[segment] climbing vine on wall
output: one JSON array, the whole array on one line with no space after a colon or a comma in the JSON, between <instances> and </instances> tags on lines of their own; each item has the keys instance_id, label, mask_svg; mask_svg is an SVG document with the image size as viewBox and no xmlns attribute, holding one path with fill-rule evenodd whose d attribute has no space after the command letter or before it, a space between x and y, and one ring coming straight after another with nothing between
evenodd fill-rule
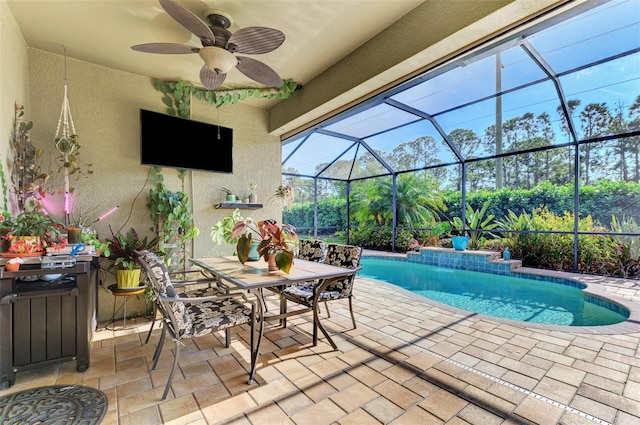
<instances>
[{"instance_id":1,"label":"climbing vine on wall","mask_svg":"<svg viewBox=\"0 0 640 425\"><path fill-rule=\"evenodd\" d=\"M210 104L214 104L218 107L227 104L235 104L248 98L281 99L287 99L297 90L301 88L301 85L291 80L286 80L281 88L268 88L264 89L256 88L240 89L218 90L208 90L196 87L192 83L183 80L179 81L163 81L157 79L153 81L155 89L163 93L162 101L167 108L168 115L178 116L184 118L189 118L190 112L190 103L192 94L198 100L205 100Z\"/></svg>"}]
</instances>

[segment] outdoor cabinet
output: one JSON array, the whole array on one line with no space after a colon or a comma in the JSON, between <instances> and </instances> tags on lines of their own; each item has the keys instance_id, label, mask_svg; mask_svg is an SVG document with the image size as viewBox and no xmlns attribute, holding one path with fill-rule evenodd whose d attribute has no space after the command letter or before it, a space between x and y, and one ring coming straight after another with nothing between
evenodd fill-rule
<instances>
[{"instance_id":1,"label":"outdoor cabinet","mask_svg":"<svg viewBox=\"0 0 640 425\"><path fill-rule=\"evenodd\" d=\"M77 261L72 267L41 268L40 264L23 264L18 272L9 272L0 267L0 389L5 389L14 384L16 372L75 359L78 372L83 372L90 366L90 343L97 325L97 270L93 261ZM44 275L63 275L55 280L48 280Z\"/></svg>"}]
</instances>

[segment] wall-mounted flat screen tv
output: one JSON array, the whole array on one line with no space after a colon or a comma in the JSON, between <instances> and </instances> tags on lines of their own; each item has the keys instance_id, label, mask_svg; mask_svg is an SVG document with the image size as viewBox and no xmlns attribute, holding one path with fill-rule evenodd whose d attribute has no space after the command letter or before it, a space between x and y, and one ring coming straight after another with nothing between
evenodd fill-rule
<instances>
[{"instance_id":1,"label":"wall-mounted flat screen tv","mask_svg":"<svg viewBox=\"0 0 640 425\"><path fill-rule=\"evenodd\" d=\"M151 111L140 109L141 143L141 163L147 165L185 169L191 169L224 173L233 173L233 130L226 127L185 119Z\"/></svg>"}]
</instances>

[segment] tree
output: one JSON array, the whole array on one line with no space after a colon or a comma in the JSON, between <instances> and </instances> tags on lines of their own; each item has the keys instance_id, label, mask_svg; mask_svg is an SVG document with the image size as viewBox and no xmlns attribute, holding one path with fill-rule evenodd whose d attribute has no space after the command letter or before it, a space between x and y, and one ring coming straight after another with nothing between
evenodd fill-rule
<instances>
[{"instance_id":1,"label":"tree","mask_svg":"<svg viewBox=\"0 0 640 425\"><path fill-rule=\"evenodd\" d=\"M582 139L588 140L606 134L612 119L608 108L605 103L592 103L587 105L580 115L582 134ZM587 186L590 182L590 173L591 167L598 164L599 160L596 149L594 150L592 144L588 143L584 145L584 181Z\"/></svg>"}]
</instances>

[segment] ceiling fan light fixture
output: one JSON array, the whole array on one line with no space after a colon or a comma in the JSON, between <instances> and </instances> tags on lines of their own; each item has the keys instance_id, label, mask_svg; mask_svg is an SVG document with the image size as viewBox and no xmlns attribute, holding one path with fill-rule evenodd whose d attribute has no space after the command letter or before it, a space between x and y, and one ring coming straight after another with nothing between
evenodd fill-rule
<instances>
[{"instance_id":1,"label":"ceiling fan light fixture","mask_svg":"<svg viewBox=\"0 0 640 425\"><path fill-rule=\"evenodd\" d=\"M227 73L237 65L237 59L233 54L226 50L215 46L207 46L199 49L199 55L207 65L210 68L218 73Z\"/></svg>"}]
</instances>

